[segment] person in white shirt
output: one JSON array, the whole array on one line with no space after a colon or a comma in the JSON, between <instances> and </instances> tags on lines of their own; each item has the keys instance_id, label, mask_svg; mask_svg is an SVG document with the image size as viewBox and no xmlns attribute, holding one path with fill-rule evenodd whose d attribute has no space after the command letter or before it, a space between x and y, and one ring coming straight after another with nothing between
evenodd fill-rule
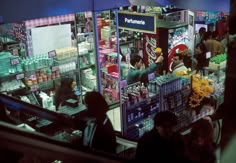
<instances>
[{"instance_id":1,"label":"person in white shirt","mask_svg":"<svg viewBox=\"0 0 236 163\"><path fill-rule=\"evenodd\" d=\"M173 62L171 67L172 71L172 74L175 74L179 71L186 71L187 73L187 67L185 66L183 61L184 55L180 53L175 53L173 57Z\"/></svg>"}]
</instances>

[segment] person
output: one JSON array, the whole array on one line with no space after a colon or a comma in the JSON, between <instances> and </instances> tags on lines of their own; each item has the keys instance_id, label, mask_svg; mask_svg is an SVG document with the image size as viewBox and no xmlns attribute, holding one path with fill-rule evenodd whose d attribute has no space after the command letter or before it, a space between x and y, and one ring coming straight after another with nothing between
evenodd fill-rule
<instances>
[{"instance_id":1,"label":"person","mask_svg":"<svg viewBox=\"0 0 236 163\"><path fill-rule=\"evenodd\" d=\"M130 68L128 72L127 80L127 84L129 85L140 81L140 82L145 84L145 86L148 82L148 74L153 72L158 68L160 67L163 60L164 59L162 55L159 55L154 63L150 64L150 66L145 69L145 65L143 64L142 57L140 55L133 53L132 53L130 57Z\"/></svg>"},{"instance_id":2,"label":"person","mask_svg":"<svg viewBox=\"0 0 236 163\"><path fill-rule=\"evenodd\" d=\"M84 101L87 108L87 114L89 118L88 117L87 126L84 130L83 133L83 144L85 147L92 148L112 153L116 153L116 136L111 122L106 113L108 110L108 105L104 98L99 92L93 91L91 92L87 92L85 95Z\"/></svg>"},{"instance_id":3,"label":"person","mask_svg":"<svg viewBox=\"0 0 236 163\"><path fill-rule=\"evenodd\" d=\"M58 107L65 105L65 101L69 99L71 99L78 100L78 96L75 94L74 89L76 85L76 83L73 78L66 77L62 79L61 82L60 86L56 89L54 100L55 106L57 111L60 108Z\"/></svg>"},{"instance_id":4,"label":"person","mask_svg":"<svg viewBox=\"0 0 236 163\"><path fill-rule=\"evenodd\" d=\"M207 51L211 52L211 57L213 57L219 54L223 54L224 53L224 49L223 44L219 41L217 40L218 34L216 31L212 32L208 31L205 35L205 40L204 38L205 42L203 43L205 43L207 50Z\"/></svg>"},{"instance_id":5,"label":"person","mask_svg":"<svg viewBox=\"0 0 236 163\"><path fill-rule=\"evenodd\" d=\"M183 61L184 55L180 53L175 53L173 57L173 62L171 67L172 69L172 74L175 74L179 71L186 71L187 73L187 67L185 66Z\"/></svg>"},{"instance_id":6,"label":"person","mask_svg":"<svg viewBox=\"0 0 236 163\"><path fill-rule=\"evenodd\" d=\"M215 152L216 148L213 142L214 131L212 126L210 122L208 120L204 119L201 119L199 120L193 124L189 137L187 138L186 145L186 151L185 155L189 163L215 163L216 159L216 157Z\"/></svg>"},{"instance_id":7,"label":"person","mask_svg":"<svg viewBox=\"0 0 236 163\"><path fill-rule=\"evenodd\" d=\"M199 44L203 39L206 32L206 28L204 27L200 27L198 33L196 34L195 45Z\"/></svg>"},{"instance_id":8,"label":"person","mask_svg":"<svg viewBox=\"0 0 236 163\"><path fill-rule=\"evenodd\" d=\"M154 125L153 129L145 133L144 134L138 141L135 158L135 161L140 162L183 162L185 161L184 154L184 142L181 135L177 132L175 131L175 127L177 124L177 117L174 113L167 111L163 111L157 113L154 118Z\"/></svg>"},{"instance_id":9,"label":"person","mask_svg":"<svg viewBox=\"0 0 236 163\"><path fill-rule=\"evenodd\" d=\"M224 37L221 41L222 44L225 50L225 54L226 53L228 52L228 47L229 43L235 39L236 38L236 34L230 35L228 31L227 31L224 33Z\"/></svg>"},{"instance_id":10,"label":"person","mask_svg":"<svg viewBox=\"0 0 236 163\"><path fill-rule=\"evenodd\" d=\"M207 56L207 49L204 43L202 42L200 42L200 43L196 45L195 56L197 61L196 72L197 74L200 71L204 72L203 73L204 76L205 74L204 68L205 68L209 66L210 57L210 55L208 59Z\"/></svg>"},{"instance_id":11,"label":"person","mask_svg":"<svg viewBox=\"0 0 236 163\"><path fill-rule=\"evenodd\" d=\"M93 24L92 19L90 16L88 19L87 17L86 28L86 32L93 32Z\"/></svg>"},{"instance_id":12,"label":"person","mask_svg":"<svg viewBox=\"0 0 236 163\"><path fill-rule=\"evenodd\" d=\"M186 48L183 52L184 57L183 61L184 65L188 68L191 68L192 70L193 65L192 54L192 50L187 48L187 50Z\"/></svg>"}]
</instances>

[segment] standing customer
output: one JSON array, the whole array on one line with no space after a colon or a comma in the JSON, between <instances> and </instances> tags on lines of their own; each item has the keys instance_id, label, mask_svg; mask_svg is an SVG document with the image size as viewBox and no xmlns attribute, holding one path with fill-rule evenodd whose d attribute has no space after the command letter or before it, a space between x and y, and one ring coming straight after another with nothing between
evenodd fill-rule
<instances>
[{"instance_id":1,"label":"standing customer","mask_svg":"<svg viewBox=\"0 0 236 163\"><path fill-rule=\"evenodd\" d=\"M176 132L175 131L175 127L177 124L177 117L171 112L167 111L163 111L156 114L154 118L154 127L151 131L147 132L139 139L137 148L136 153L136 161L139 162L158 162L162 163L167 162L183 162L184 150L184 144L181 136Z\"/></svg>"},{"instance_id":2,"label":"standing customer","mask_svg":"<svg viewBox=\"0 0 236 163\"><path fill-rule=\"evenodd\" d=\"M175 53L173 57L173 62L171 66L172 72L172 74L175 74L180 71L186 71L187 73L187 68L184 64L183 59L184 59L184 55L180 53Z\"/></svg>"},{"instance_id":3,"label":"standing customer","mask_svg":"<svg viewBox=\"0 0 236 163\"><path fill-rule=\"evenodd\" d=\"M210 56L208 59L206 53L207 53L207 49L204 43L203 42L199 42L201 43L197 44L195 52L195 56L197 61L196 72L197 74L199 71L203 71L203 75L206 75L204 71L204 68L208 67L209 65Z\"/></svg>"},{"instance_id":4,"label":"standing customer","mask_svg":"<svg viewBox=\"0 0 236 163\"><path fill-rule=\"evenodd\" d=\"M189 163L215 163L216 159L215 151L215 147L213 141L213 137L214 133L213 128L211 124L208 120L204 119L201 119L199 120L193 124L190 135L187 142L186 153L187 158Z\"/></svg>"},{"instance_id":5,"label":"standing customer","mask_svg":"<svg viewBox=\"0 0 236 163\"><path fill-rule=\"evenodd\" d=\"M127 84L129 85L140 81L142 83L146 84L148 81L148 74L154 72L157 68L161 66L161 64L164 59L162 55L160 55L159 55L157 59L154 63L150 64L150 66L145 69L145 67L143 63L142 58L140 55L132 53L130 57L130 68L128 72L127 80ZM161 54L161 52L159 53Z\"/></svg>"},{"instance_id":6,"label":"standing customer","mask_svg":"<svg viewBox=\"0 0 236 163\"><path fill-rule=\"evenodd\" d=\"M57 111L59 107L64 105L66 100L71 99L78 100L78 96L76 95L75 94L74 89L76 84L73 78L66 77L62 79L61 82L60 86L57 89L55 95L54 101L56 108Z\"/></svg>"},{"instance_id":7,"label":"standing customer","mask_svg":"<svg viewBox=\"0 0 236 163\"><path fill-rule=\"evenodd\" d=\"M86 93L84 101L87 108L89 120L87 122L87 126L84 131L83 134L83 145L87 147L93 148L108 152L115 153L116 151L116 139L115 132L111 123L111 122L107 116L106 113L108 110L108 105L104 98L99 92L93 91L92 92L88 92Z\"/></svg>"}]
</instances>

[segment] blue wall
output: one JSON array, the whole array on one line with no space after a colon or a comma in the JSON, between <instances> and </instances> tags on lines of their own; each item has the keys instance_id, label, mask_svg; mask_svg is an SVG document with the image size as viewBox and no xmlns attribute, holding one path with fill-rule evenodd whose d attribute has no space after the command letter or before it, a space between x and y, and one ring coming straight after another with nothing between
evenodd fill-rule
<instances>
[{"instance_id":1,"label":"blue wall","mask_svg":"<svg viewBox=\"0 0 236 163\"><path fill-rule=\"evenodd\" d=\"M175 4L177 8L189 9L194 10L207 10L214 11L229 12L230 6L230 0L172 0L173 4Z\"/></svg>"},{"instance_id":2,"label":"blue wall","mask_svg":"<svg viewBox=\"0 0 236 163\"><path fill-rule=\"evenodd\" d=\"M1 0L0 5L0 17L2 17L5 23L10 22L16 22L38 18L68 14L85 11L93 11L109 9L122 6L129 6L130 4L128 0Z\"/></svg>"}]
</instances>

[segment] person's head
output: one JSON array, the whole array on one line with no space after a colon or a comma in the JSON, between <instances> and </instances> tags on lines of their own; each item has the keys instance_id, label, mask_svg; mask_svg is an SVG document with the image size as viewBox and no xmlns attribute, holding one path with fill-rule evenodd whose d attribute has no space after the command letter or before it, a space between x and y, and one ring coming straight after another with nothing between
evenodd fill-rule
<instances>
[{"instance_id":1,"label":"person's head","mask_svg":"<svg viewBox=\"0 0 236 163\"><path fill-rule=\"evenodd\" d=\"M204 119L201 119L199 120L193 124L191 131L191 139L193 142L193 144L200 146L211 145L213 142L213 138L214 132L213 128L211 124L208 120Z\"/></svg>"},{"instance_id":2,"label":"person's head","mask_svg":"<svg viewBox=\"0 0 236 163\"><path fill-rule=\"evenodd\" d=\"M183 55L180 53L175 53L173 57L173 66L175 66L183 62L184 55Z\"/></svg>"},{"instance_id":3,"label":"person's head","mask_svg":"<svg viewBox=\"0 0 236 163\"><path fill-rule=\"evenodd\" d=\"M206 31L206 28L204 27L200 27L199 29L199 33L202 37L205 33Z\"/></svg>"},{"instance_id":4,"label":"person's head","mask_svg":"<svg viewBox=\"0 0 236 163\"><path fill-rule=\"evenodd\" d=\"M102 95L98 92L94 91L90 92L87 92L85 95L84 101L86 106L88 110L88 114L93 117L100 118L101 118L105 115L108 110L108 106L109 107L106 101Z\"/></svg>"},{"instance_id":5,"label":"person's head","mask_svg":"<svg viewBox=\"0 0 236 163\"><path fill-rule=\"evenodd\" d=\"M132 53L130 56L130 64L134 67L138 69L140 69L141 65L142 67L143 62L142 61L142 57L139 55L135 53Z\"/></svg>"},{"instance_id":6,"label":"person's head","mask_svg":"<svg viewBox=\"0 0 236 163\"><path fill-rule=\"evenodd\" d=\"M61 82L61 83L60 87L64 89L66 89L73 90L76 84L73 78L66 77L62 79Z\"/></svg>"},{"instance_id":7,"label":"person's head","mask_svg":"<svg viewBox=\"0 0 236 163\"><path fill-rule=\"evenodd\" d=\"M162 111L164 112L159 112L155 115L154 120L154 126L158 131L161 137L165 138L169 139L168 138L172 136L172 135L175 131L175 127L177 124L177 116L173 113L169 111Z\"/></svg>"}]
</instances>

